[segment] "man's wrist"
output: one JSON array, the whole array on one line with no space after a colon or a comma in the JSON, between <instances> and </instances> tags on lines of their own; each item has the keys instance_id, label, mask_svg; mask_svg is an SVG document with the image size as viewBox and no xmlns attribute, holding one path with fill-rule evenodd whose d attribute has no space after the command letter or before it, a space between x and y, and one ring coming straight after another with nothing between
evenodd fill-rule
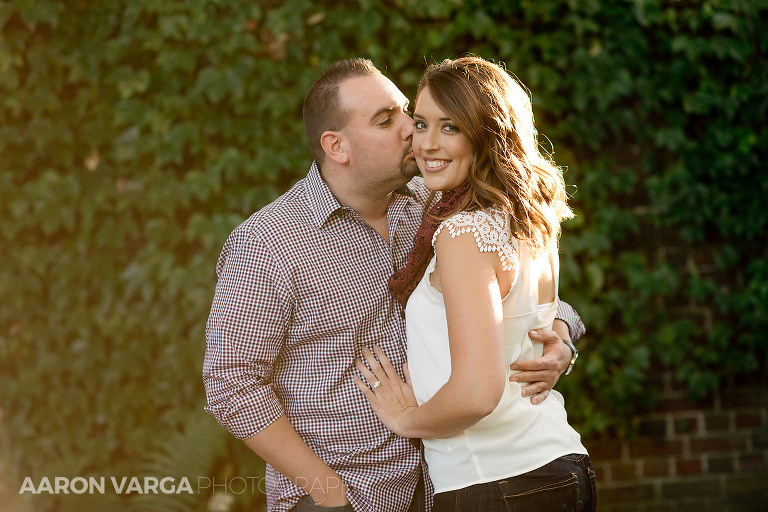
<instances>
[{"instance_id":1,"label":"man's wrist","mask_svg":"<svg viewBox=\"0 0 768 512\"><path fill-rule=\"evenodd\" d=\"M346 496L347 487L337 474L334 471L333 474L324 478L319 477L315 478L314 482L306 482L310 485L301 486L312 498L316 505L327 507L343 506L347 504L348 500Z\"/></svg>"}]
</instances>

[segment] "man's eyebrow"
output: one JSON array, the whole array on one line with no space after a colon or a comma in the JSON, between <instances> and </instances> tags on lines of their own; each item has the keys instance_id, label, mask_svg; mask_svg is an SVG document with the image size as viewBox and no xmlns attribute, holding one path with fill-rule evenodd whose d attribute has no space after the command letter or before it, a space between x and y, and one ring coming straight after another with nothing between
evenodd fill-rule
<instances>
[{"instance_id":1,"label":"man's eyebrow","mask_svg":"<svg viewBox=\"0 0 768 512\"><path fill-rule=\"evenodd\" d=\"M381 115L385 113L390 113L395 111L396 107L392 106L387 106L379 109L372 115L370 117L370 121L372 122Z\"/></svg>"}]
</instances>

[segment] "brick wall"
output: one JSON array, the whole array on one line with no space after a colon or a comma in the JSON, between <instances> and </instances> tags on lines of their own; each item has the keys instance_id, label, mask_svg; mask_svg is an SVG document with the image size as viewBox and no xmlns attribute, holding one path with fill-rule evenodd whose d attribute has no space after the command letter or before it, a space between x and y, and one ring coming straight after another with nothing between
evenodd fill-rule
<instances>
[{"instance_id":1,"label":"brick wall","mask_svg":"<svg viewBox=\"0 0 768 512\"><path fill-rule=\"evenodd\" d=\"M768 512L768 383L760 380L741 384L722 391L703 403L692 405L686 400L685 391L675 386L671 373L663 373L659 382L662 390L662 400L653 412L637 418L639 435L632 439L584 439L597 474L600 512Z\"/></svg>"}]
</instances>

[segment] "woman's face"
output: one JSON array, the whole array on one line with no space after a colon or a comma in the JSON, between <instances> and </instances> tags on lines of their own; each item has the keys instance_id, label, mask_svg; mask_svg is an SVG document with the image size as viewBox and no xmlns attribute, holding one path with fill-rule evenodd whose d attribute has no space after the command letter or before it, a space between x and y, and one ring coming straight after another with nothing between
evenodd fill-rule
<instances>
[{"instance_id":1,"label":"woman's face","mask_svg":"<svg viewBox=\"0 0 768 512\"><path fill-rule=\"evenodd\" d=\"M431 96L429 89L425 87L417 96L414 113L413 151L419 168L429 189L437 191L447 191L456 188L467 179L472 152L472 148L469 140L438 105Z\"/></svg>"}]
</instances>

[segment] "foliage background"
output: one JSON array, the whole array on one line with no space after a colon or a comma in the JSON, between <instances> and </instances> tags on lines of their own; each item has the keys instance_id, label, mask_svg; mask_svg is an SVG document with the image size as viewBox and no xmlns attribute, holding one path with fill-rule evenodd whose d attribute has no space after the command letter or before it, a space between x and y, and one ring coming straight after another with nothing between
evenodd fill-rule
<instances>
[{"instance_id":1,"label":"foliage background","mask_svg":"<svg viewBox=\"0 0 768 512\"><path fill-rule=\"evenodd\" d=\"M262 464L201 411L204 398L200 375L204 342L203 329L215 283L214 264L229 230L305 174L310 161L300 117L303 95L318 71L335 60L352 56L370 57L411 98L426 63L470 52L503 63L531 89L542 141L567 172L578 217L564 225L562 296L578 308L589 328L577 373L563 381L571 416L585 435L633 435L632 414L654 406L653 368L673 367L695 401L743 376L766 376L768 281L766 238L768 180L761 167L768 151L768 5L762 0L345 0L331 3L306 0L113 0L4 0L0 5L0 403L0 499L14 510L216 510L208 495L116 495L17 496L23 476L138 475L232 477L262 474ZM221 509L254 510L264 505L259 493L242 493Z\"/></svg>"}]
</instances>

